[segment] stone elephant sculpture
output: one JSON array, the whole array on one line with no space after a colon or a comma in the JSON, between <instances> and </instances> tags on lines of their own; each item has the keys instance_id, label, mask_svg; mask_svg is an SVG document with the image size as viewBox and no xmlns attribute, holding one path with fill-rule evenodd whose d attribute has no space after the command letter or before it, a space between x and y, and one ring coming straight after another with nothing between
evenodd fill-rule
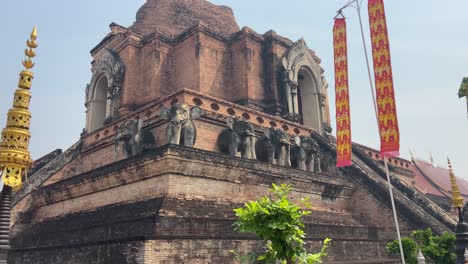
<instances>
[{"instance_id":1,"label":"stone elephant sculpture","mask_svg":"<svg viewBox=\"0 0 468 264\"><path fill-rule=\"evenodd\" d=\"M282 166L291 166L290 150L292 143L291 145L290 139L286 132L280 129L274 128L269 128L264 130L265 137L257 141L255 146L257 158L258 160L268 162L274 164L276 160L276 164Z\"/></svg>"},{"instance_id":2,"label":"stone elephant sculpture","mask_svg":"<svg viewBox=\"0 0 468 264\"><path fill-rule=\"evenodd\" d=\"M197 106L190 108L190 106L186 104L174 103L170 109L163 106L160 110L160 118L165 120L169 120L166 131L167 140L169 144L173 144L182 145L189 147L193 147L195 143L196 139L196 127L193 120L197 119L201 117L201 109Z\"/></svg>"},{"instance_id":3,"label":"stone elephant sculpture","mask_svg":"<svg viewBox=\"0 0 468 264\"><path fill-rule=\"evenodd\" d=\"M117 129L115 139L115 159L127 158L141 153L141 140L143 120L139 119L137 120L129 120L125 122Z\"/></svg>"},{"instance_id":4,"label":"stone elephant sculpture","mask_svg":"<svg viewBox=\"0 0 468 264\"><path fill-rule=\"evenodd\" d=\"M240 150L242 158L252 159L256 159L255 145L256 139L255 132L253 126L248 121L243 118L239 118L230 116L226 120L227 126L228 124L228 129L223 130L218 137L218 145L221 151L234 157Z\"/></svg>"},{"instance_id":5,"label":"stone elephant sculpture","mask_svg":"<svg viewBox=\"0 0 468 264\"><path fill-rule=\"evenodd\" d=\"M292 148L291 153L292 160L295 167L301 170L305 171L314 172L316 168L315 167L315 163L318 159L319 147L316 141L310 137L306 136L295 136L295 144Z\"/></svg>"}]
</instances>

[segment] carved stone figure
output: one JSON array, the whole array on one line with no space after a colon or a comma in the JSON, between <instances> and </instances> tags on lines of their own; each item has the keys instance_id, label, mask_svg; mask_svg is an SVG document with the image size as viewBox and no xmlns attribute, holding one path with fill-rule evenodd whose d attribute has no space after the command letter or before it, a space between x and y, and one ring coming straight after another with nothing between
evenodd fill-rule
<instances>
[{"instance_id":1,"label":"carved stone figure","mask_svg":"<svg viewBox=\"0 0 468 264\"><path fill-rule=\"evenodd\" d=\"M282 166L291 166L290 149L291 146L290 139L286 132L280 129L273 128L269 128L264 131L265 137L258 141L255 145L256 153L259 160L268 162L274 164L274 160L276 160L276 164Z\"/></svg>"},{"instance_id":2,"label":"carved stone figure","mask_svg":"<svg viewBox=\"0 0 468 264\"><path fill-rule=\"evenodd\" d=\"M256 159L255 146L256 138L254 130L252 125L248 121L243 118L240 118L229 116L226 121L229 128L224 130L218 137L218 145L221 151L232 156L236 156L237 152L241 151L241 157L249 159Z\"/></svg>"},{"instance_id":3,"label":"carved stone figure","mask_svg":"<svg viewBox=\"0 0 468 264\"><path fill-rule=\"evenodd\" d=\"M319 157L317 157L319 149L318 144L312 138L305 136L299 136L301 137L295 136L295 145L292 149L292 159L294 163L298 169L311 172L315 172L315 160Z\"/></svg>"},{"instance_id":4,"label":"carved stone figure","mask_svg":"<svg viewBox=\"0 0 468 264\"><path fill-rule=\"evenodd\" d=\"M196 139L196 128L193 120L198 119L201 115L201 109L196 106L191 109L189 105L185 104L175 103L170 109L163 106L160 110L160 118L165 120L169 120L169 125L168 123L166 133L167 139L169 144L174 144L183 145L189 147L193 147L195 143Z\"/></svg>"},{"instance_id":5,"label":"carved stone figure","mask_svg":"<svg viewBox=\"0 0 468 264\"><path fill-rule=\"evenodd\" d=\"M124 159L141 153L141 129L144 122L140 119L138 120L131 120L127 121L122 125L118 128L115 139L115 159Z\"/></svg>"}]
</instances>

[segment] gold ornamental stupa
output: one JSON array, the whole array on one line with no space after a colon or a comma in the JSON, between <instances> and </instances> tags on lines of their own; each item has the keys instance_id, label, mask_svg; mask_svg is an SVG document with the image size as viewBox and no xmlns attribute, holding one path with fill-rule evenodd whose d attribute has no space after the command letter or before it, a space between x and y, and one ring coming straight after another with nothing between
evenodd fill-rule
<instances>
[{"instance_id":1,"label":"gold ornamental stupa","mask_svg":"<svg viewBox=\"0 0 468 264\"><path fill-rule=\"evenodd\" d=\"M460 220L462 219L461 210L462 209L464 205L464 201L460 191L457 183L455 174L454 174L450 159L448 159L448 163L449 173L451 183L452 193L452 198L453 206L458 209L459 216Z\"/></svg>"},{"instance_id":2,"label":"gold ornamental stupa","mask_svg":"<svg viewBox=\"0 0 468 264\"><path fill-rule=\"evenodd\" d=\"M21 187L23 178L32 164L32 161L28 147L31 135L29 130L31 117L29 107L31 95L30 90L33 78L33 74L31 70L34 66L32 59L36 55L34 49L38 46L37 41L37 29L35 26L29 38L26 43L27 47L25 51L26 58L22 63L25 69L21 71L17 90L14 95L13 106L9 111L7 117L7 123L1 134L0 147L0 167L2 171L2 179L5 185L15 188Z\"/></svg>"}]
</instances>

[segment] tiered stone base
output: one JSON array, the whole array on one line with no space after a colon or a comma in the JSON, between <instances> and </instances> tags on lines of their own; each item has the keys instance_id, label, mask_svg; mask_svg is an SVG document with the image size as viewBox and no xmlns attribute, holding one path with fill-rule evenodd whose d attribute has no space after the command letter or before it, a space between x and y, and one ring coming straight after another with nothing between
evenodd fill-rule
<instances>
[{"instance_id":1,"label":"tiered stone base","mask_svg":"<svg viewBox=\"0 0 468 264\"><path fill-rule=\"evenodd\" d=\"M262 251L261 242L251 235L234 232L232 225L235 220L233 209L242 206L243 202L257 198L267 193L271 183L285 183L294 185L293 198L310 197L315 208L313 214L306 218L308 242L311 251L318 251L324 238L329 237L333 239L327 263L390 263L385 252L385 245L388 240L385 223L369 223L361 220L361 212L353 212L357 187L354 183L339 175L315 174L258 162L177 146L165 146L153 152L126 160L46 186L35 192L28 213L19 216L13 229L10 263L62 264L123 263L235 263L231 250L244 254ZM334 187L343 191L329 198L325 190ZM381 217L390 217L384 213Z\"/></svg>"}]
</instances>

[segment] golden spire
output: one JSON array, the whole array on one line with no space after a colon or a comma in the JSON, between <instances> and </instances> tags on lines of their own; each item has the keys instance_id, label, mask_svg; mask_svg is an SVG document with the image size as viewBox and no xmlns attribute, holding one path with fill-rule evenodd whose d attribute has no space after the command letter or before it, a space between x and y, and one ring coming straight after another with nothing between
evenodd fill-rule
<instances>
[{"instance_id":1,"label":"golden spire","mask_svg":"<svg viewBox=\"0 0 468 264\"><path fill-rule=\"evenodd\" d=\"M20 72L20 77L17 90L14 95L13 106L8 113L6 128L1 132L0 151L0 166L2 170L2 178L5 185L18 188L22 185L22 178L30 167L32 162L28 148L30 139L30 134L29 130L31 115L29 111L29 106L31 95L30 90L34 74L30 71L34 66L32 59L36 55L34 49L38 46L37 41L37 29L35 26L27 43L27 47L25 51L26 58L23 62L24 70Z\"/></svg>"},{"instance_id":2,"label":"golden spire","mask_svg":"<svg viewBox=\"0 0 468 264\"><path fill-rule=\"evenodd\" d=\"M448 163L449 173L451 183L452 191L452 201L454 206L458 208L462 208L464 202L459 189L452 167L450 160L451 159L448 159Z\"/></svg>"}]
</instances>

